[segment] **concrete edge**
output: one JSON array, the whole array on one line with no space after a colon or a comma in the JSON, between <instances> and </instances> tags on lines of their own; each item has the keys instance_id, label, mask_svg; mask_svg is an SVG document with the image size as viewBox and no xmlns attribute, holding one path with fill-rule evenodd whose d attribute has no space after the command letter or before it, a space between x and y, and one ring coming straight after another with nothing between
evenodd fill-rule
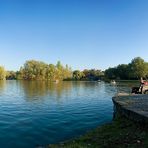
<instances>
[{"instance_id":1,"label":"concrete edge","mask_svg":"<svg viewBox=\"0 0 148 148\"><path fill-rule=\"evenodd\" d=\"M116 98L119 96L116 96L112 98L112 99L114 106L114 118L118 116L123 116L127 118L136 122L141 123L145 125L148 124L148 117L143 115L144 114L141 114L135 111L128 108L121 104L117 101L116 102Z\"/></svg>"}]
</instances>

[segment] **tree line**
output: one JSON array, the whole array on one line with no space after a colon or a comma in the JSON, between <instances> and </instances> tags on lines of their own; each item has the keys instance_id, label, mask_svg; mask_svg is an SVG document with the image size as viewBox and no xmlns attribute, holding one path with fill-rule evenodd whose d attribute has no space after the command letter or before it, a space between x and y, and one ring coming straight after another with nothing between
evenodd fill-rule
<instances>
[{"instance_id":1,"label":"tree line","mask_svg":"<svg viewBox=\"0 0 148 148\"><path fill-rule=\"evenodd\" d=\"M86 69L82 71L78 70L73 71L73 73L72 80L76 80L77 82L77 80L86 81L96 81L102 79L104 76L104 72L100 70L93 69L87 70L89 69Z\"/></svg>"},{"instance_id":2,"label":"tree line","mask_svg":"<svg viewBox=\"0 0 148 148\"><path fill-rule=\"evenodd\" d=\"M68 65L64 66L62 65L60 61L58 61L56 65L52 64L48 64L41 61L31 60L27 61L26 61L24 65L20 68L20 70L15 72L13 71L5 71L3 67L3 71L0 74L1 75L5 75L5 78L3 79L13 80L11 79L22 80L48 80L50 81L63 80L67 78L71 78L72 74L72 70L71 69Z\"/></svg>"},{"instance_id":3,"label":"tree line","mask_svg":"<svg viewBox=\"0 0 148 148\"><path fill-rule=\"evenodd\" d=\"M108 79L114 79L129 80L136 80L142 78L140 77L147 78L148 78L148 62L144 61L142 58L138 57L134 58L129 64L121 64L117 66L112 68L107 68L109 69L105 70L105 77Z\"/></svg>"},{"instance_id":4,"label":"tree line","mask_svg":"<svg viewBox=\"0 0 148 148\"><path fill-rule=\"evenodd\" d=\"M56 65L52 64L48 64L41 61L32 60L26 61L24 65L21 67L19 71L6 71L4 67L0 66L0 80L4 80L6 79L11 80L15 79L16 80L45 80L54 81L58 80L61 81L66 80L83 81L94 81L102 79L115 79L128 80L132 79L135 80L140 78L141 77L147 78L148 76L148 62L144 61L142 58L138 57L132 60L129 64L121 64L115 67L106 69L105 71L98 70L94 69L89 69L91 70L86 69L82 71L78 70L72 71L71 67L67 66L69 65L63 66L59 60Z\"/></svg>"},{"instance_id":5,"label":"tree line","mask_svg":"<svg viewBox=\"0 0 148 148\"><path fill-rule=\"evenodd\" d=\"M100 70L95 70L95 69L80 71L78 70L72 71L71 67L67 66L69 65L63 66L59 60L56 65L52 64L48 64L41 61L31 60L27 61L26 61L24 65L21 67L19 71L7 71L3 68L5 67L0 66L0 80L5 80L3 79L12 80L47 80L52 81L75 80L94 80L98 80L103 74L104 73Z\"/></svg>"}]
</instances>

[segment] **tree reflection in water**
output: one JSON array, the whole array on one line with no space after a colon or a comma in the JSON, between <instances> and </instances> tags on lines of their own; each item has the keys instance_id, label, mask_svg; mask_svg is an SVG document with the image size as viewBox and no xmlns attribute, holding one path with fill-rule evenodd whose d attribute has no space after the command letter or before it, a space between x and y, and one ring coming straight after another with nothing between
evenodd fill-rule
<instances>
[{"instance_id":1,"label":"tree reflection in water","mask_svg":"<svg viewBox=\"0 0 148 148\"><path fill-rule=\"evenodd\" d=\"M23 90L25 97L28 101L32 101L38 99L43 99L45 97L50 97L59 99L62 95L68 95L68 94L71 89L72 83L70 82L61 82L57 83L46 81L20 81L20 84Z\"/></svg>"},{"instance_id":2,"label":"tree reflection in water","mask_svg":"<svg viewBox=\"0 0 148 148\"><path fill-rule=\"evenodd\" d=\"M3 93L6 86L6 80L0 80L0 93Z\"/></svg>"}]
</instances>

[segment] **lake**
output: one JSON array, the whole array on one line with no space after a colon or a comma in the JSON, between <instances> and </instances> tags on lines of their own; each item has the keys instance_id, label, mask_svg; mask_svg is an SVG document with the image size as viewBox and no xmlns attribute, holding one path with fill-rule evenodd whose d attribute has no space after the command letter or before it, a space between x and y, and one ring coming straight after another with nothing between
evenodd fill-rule
<instances>
[{"instance_id":1,"label":"lake","mask_svg":"<svg viewBox=\"0 0 148 148\"><path fill-rule=\"evenodd\" d=\"M55 143L70 139L74 137L79 136L96 127L103 124L111 121L113 114L113 107L112 98L117 92L117 87L103 82L99 83L97 82L62 82L57 84L44 81L19 81L12 80L8 81L0 81L0 147L11 148L13 147L18 148L30 148L35 147L41 145L46 145L50 143ZM121 88L129 91L125 86Z\"/></svg>"}]
</instances>

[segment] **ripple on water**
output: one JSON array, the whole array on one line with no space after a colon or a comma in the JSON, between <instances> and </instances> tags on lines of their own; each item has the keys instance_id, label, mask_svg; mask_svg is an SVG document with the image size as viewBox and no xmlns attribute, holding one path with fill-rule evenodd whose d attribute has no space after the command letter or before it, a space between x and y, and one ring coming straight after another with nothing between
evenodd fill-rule
<instances>
[{"instance_id":1,"label":"ripple on water","mask_svg":"<svg viewBox=\"0 0 148 148\"><path fill-rule=\"evenodd\" d=\"M113 87L104 83L99 84L94 82L65 82L57 84L57 85L46 82L35 82L13 81L6 81L4 87L0 87L0 113L0 144L2 147L9 148L13 147L17 148L21 147L28 148L34 147L38 145L45 145L49 143L54 143L69 139L76 136L80 135L93 128L104 123L111 121L113 109L111 97L113 96L117 89Z\"/></svg>"}]
</instances>

